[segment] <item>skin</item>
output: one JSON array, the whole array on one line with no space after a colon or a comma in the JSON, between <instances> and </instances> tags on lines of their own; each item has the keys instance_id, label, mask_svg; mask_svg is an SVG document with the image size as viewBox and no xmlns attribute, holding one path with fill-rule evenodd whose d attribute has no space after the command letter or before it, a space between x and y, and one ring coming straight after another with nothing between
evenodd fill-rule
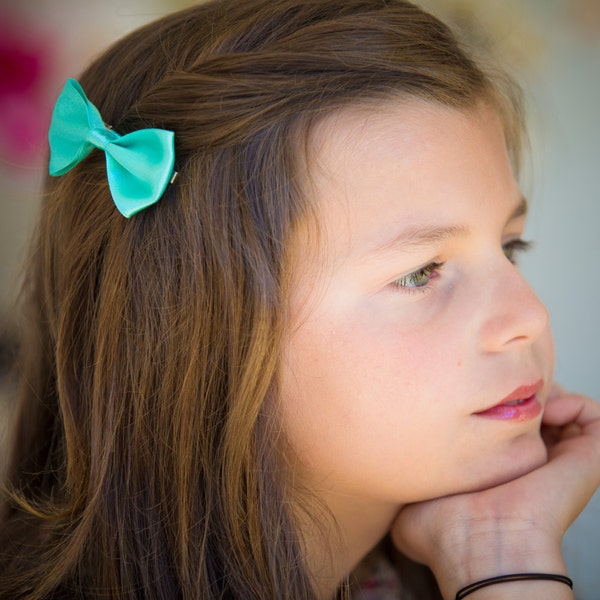
<instances>
[{"instance_id":1,"label":"skin","mask_svg":"<svg viewBox=\"0 0 600 600\"><path fill-rule=\"evenodd\" d=\"M525 228L524 202L511 167L500 122L494 111L484 105L468 113L416 101L395 102L371 109L359 108L342 111L316 128L308 188L317 210L318 231L308 222L298 230L291 252L292 276L289 310L290 327L282 365L282 414L298 478L321 500L335 520L341 537L328 560L319 533L306 526L307 553L323 597L329 596L340 580L394 524L396 541L405 552L433 566L439 581L450 589L473 573L455 576L458 567L438 558L435 550L467 543L432 533L427 548L413 542L429 527L438 532L439 506L412 515L421 524L418 533L401 517L416 506L429 506L441 498L470 496L520 478L546 464L549 450L540 435L541 415L523 420L492 419L475 414L503 401L515 388L539 382L538 402L544 407L552 383L553 348L547 312L515 266L512 248ZM452 513L461 524L468 513L462 505Z\"/></svg>"}]
</instances>

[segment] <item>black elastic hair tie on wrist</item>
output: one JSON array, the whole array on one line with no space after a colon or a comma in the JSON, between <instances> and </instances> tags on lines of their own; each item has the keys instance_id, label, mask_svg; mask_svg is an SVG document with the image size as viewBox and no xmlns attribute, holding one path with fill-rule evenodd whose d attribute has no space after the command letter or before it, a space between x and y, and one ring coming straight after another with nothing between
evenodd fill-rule
<instances>
[{"instance_id":1,"label":"black elastic hair tie on wrist","mask_svg":"<svg viewBox=\"0 0 600 600\"><path fill-rule=\"evenodd\" d=\"M520 574L512 574L496 576L476 582L464 587L457 592L455 600L461 600L472 593L482 588L500 583L530 580L544 580L561 582L573 589L573 582L568 576L557 574L531 573L522 573Z\"/></svg>"}]
</instances>

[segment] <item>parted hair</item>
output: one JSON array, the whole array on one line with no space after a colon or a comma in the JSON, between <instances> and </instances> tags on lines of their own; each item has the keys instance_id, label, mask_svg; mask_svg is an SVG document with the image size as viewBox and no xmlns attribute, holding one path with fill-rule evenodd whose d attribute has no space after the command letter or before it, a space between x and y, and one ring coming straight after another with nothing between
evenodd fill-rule
<instances>
[{"instance_id":1,"label":"parted hair","mask_svg":"<svg viewBox=\"0 0 600 600\"><path fill-rule=\"evenodd\" d=\"M0 598L306 599L316 597L297 525L300 506L310 515L310 498L293 484L286 461L285 438L278 416L278 365L286 321L286 246L296 225L312 214L304 180L309 136L322 118L343 107L413 97L467 111L483 99L493 104L503 118L508 148L517 163L522 126L518 95L507 80L483 67L466 52L443 23L403 0L215 0L165 17L134 32L110 47L78 79L106 122L121 134L149 126L174 130L178 176L159 203L126 220L111 202L102 152L95 151L65 176L47 181L38 224L25 269L17 421L0 518Z\"/></svg>"}]
</instances>

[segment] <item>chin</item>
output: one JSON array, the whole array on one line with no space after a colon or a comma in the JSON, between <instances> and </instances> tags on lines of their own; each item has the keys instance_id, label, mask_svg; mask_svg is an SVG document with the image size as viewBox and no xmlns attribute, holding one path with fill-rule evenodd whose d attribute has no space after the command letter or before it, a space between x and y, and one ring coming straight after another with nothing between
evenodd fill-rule
<instances>
[{"instance_id":1,"label":"chin","mask_svg":"<svg viewBox=\"0 0 600 600\"><path fill-rule=\"evenodd\" d=\"M546 464L548 458L547 449L540 436L537 432L512 441L509 447L496 455L494 460L486 465L485 475L475 486L471 491L477 491L503 484L518 478Z\"/></svg>"}]
</instances>

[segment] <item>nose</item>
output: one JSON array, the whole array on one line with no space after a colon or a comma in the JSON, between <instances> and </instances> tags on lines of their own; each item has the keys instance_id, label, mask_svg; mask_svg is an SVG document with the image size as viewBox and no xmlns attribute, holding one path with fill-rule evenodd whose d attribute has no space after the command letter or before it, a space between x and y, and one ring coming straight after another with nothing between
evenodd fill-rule
<instances>
[{"instance_id":1,"label":"nose","mask_svg":"<svg viewBox=\"0 0 600 600\"><path fill-rule=\"evenodd\" d=\"M549 323L549 317L547 309L515 266L506 262L493 279L492 285L487 287L489 296L484 300L487 307L481 328L482 343L485 350L489 352L500 352L518 345L530 344L537 340L548 327Z\"/></svg>"}]
</instances>

